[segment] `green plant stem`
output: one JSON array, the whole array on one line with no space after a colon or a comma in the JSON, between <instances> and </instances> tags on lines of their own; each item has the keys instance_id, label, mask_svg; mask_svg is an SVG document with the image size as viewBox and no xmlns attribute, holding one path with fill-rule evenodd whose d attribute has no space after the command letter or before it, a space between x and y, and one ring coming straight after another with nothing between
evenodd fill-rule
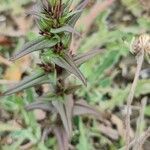
<instances>
[{"instance_id":1,"label":"green plant stem","mask_svg":"<svg viewBox=\"0 0 150 150\"><path fill-rule=\"evenodd\" d=\"M126 150L129 150L130 138L130 112L131 106L134 96L135 91L139 77L139 76L142 66L144 58L144 50L142 50L140 54L139 52L137 55L137 66L136 71L133 82L131 88L127 101L127 111L125 125L126 123Z\"/></svg>"}]
</instances>

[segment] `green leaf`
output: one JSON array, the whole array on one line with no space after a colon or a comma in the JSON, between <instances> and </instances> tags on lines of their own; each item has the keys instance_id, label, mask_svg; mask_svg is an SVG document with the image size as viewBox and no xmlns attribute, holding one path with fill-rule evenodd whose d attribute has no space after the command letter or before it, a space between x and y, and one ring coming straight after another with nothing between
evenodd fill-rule
<instances>
[{"instance_id":1,"label":"green leaf","mask_svg":"<svg viewBox=\"0 0 150 150\"><path fill-rule=\"evenodd\" d=\"M79 5L75 8L78 10L82 10L86 7L89 2L89 0L84 0L83 2L79 3Z\"/></svg>"},{"instance_id":2,"label":"green leaf","mask_svg":"<svg viewBox=\"0 0 150 150\"><path fill-rule=\"evenodd\" d=\"M86 103L86 101L82 100L75 102L73 109L73 116L89 115L91 115L95 117L96 119L103 120L104 122L105 118L104 120L104 114L91 106Z\"/></svg>"},{"instance_id":3,"label":"green leaf","mask_svg":"<svg viewBox=\"0 0 150 150\"><path fill-rule=\"evenodd\" d=\"M56 126L54 129L54 133L56 137L58 144L58 145L59 148L57 149L62 150L68 150L69 148L69 139L67 134L62 126Z\"/></svg>"},{"instance_id":4,"label":"green leaf","mask_svg":"<svg viewBox=\"0 0 150 150\"><path fill-rule=\"evenodd\" d=\"M26 43L21 50L16 53L10 60L15 60L28 54L35 51L42 50L48 48L50 48L56 45L57 44L57 40L55 39L49 39L42 37L40 38L39 38L33 41Z\"/></svg>"},{"instance_id":5,"label":"green leaf","mask_svg":"<svg viewBox=\"0 0 150 150\"><path fill-rule=\"evenodd\" d=\"M70 66L71 67L73 72L72 73L78 77L83 83L85 86L87 85L86 80L84 76L79 69L73 60L74 59L67 54L64 54L63 56L65 60Z\"/></svg>"},{"instance_id":6,"label":"green leaf","mask_svg":"<svg viewBox=\"0 0 150 150\"><path fill-rule=\"evenodd\" d=\"M9 88L8 90L3 93L4 96L13 94L14 93L21 91L25 89L36 85L41 84L41 82L42 82L48 78L42 70L40 70L40 71L34 74L30 77L28 77L23 80L14 86Z\"/></svg>"},{"instance_id":7,"label":"green leaf","mask_svg":"<svg viewBox=\"0 0 150 150\"><path fill-rule=\"evenodd\" d=\"M11 124L0 123L0 132L4 132L8 131L6 132L11 131L17 131L21 130L21 128Z\"/></svg>"},{"instance_id":8,"label":"green leaf","mask_svg":"<svg viewBox=\"0 0 150 150\"><path fill-rule=\"evenodd\" d=\"M97 55L102 52L103 49L94 49L96 50L92 50L82 54L79 54L73 57L73 59L77 66L80 65L85 62Z\"/></svg>"},{"instance_id":9,"label":"green leaf","mask_svg":"<svg viewBox=\"0 0 150 150\"><path fill-rule=\"evenodd\" d=\"M30 77L28 77L23 80L3 93L3 95L10 95L14 93L19 92L30 87L34 86L39 84L50 83L51 81L52 80L48 78L52 77L53 78L53 76L46 75L43 70L38 70L40 71L34 74ZM98 49L96 50L92 50L84 54L79 54L73 57L74 65L77 64L77 66L81 65L83 63L93 57L101 52L102 51ZM67 70L71 73L75 74L76 75L75 71L73 71L73 70L67 62L61 58L57 60L57 57L56 59L55 57L53 61L59 66L66 69ZM58 78L62 78L64 79L70 75L71 74L69 74L65 71L64 70L63 74L58 75ZM53 82L54 80L52 81Z\"/></svg>"},{"instance_id":10,"label":"green leaf","mask_svg":"<svg viewBox=\"0 0 150 150\"><path fill-rule=\"evenodd\" d=\"M52 61L59 66L65 69L71 73L72 73L76 76L82 81L85 86L86 84L86 80L83 75L77 67L72 58L70 58L70 56L66 54L62 54L62 56L56 55L54 56L56 57L52 57Z\"/></svg>"},{"instance_id":11,"label":"green leaf","mask_svg":"<svg viewBox=\"0 0 150 150\"><path fill-rule=\"evenodd\" d=\"M122 106L123 104L127 99L128 94L130 90L130 86L132 85L128 85L126 88L118 89L112 89L109 91L109 95L110 94L112 98L108 101L102 101L101 103L101 107L104 109L108 109L110 110L117 106ZM135 95L136 98L140 96L141 95L145 95L150 93L150 79L146 79L148 80L139 80L136 88Z\"/></svg>"},{"instance_id":12,"label":"green leaf","mask_svg":"<svg viewBox=\"0 0 150 150\"><path fill-rule=\"evenodd\" d=\"M73 33L80 37L81 36L79 32L76 31L73 27L69 26L65 26L55 29L51 29L50 31L51 33L55 33L68 32L73 34Z\"/></svg>"},{"instance_id":13,"label":"green leaf","mask_svg":"<svg viewBox=\"0 0 150 150\"><path fill-rule=\"evenodd\" d=\"M72 16L72 18L68 19L68 25L72 26L73 27L74 27L76 23L80 16L81 16L82 12L78 13L77 13Z\"/></svg>"},{"instance_id":14,"label":"green leaf","mask_svg":"<svg viewBox=\"0 0 150 150\"><path fill-rule=\"evenodd\" d=\"M146 105L145 111L145 115L150 116L150 105L148 105L147 107Z\"/></svg>"},{"instance_id":15,"label":"green leaf","mask_svg":"<svg viewBox=\"0 0 150 150\"><path fill-rule=\"evenodd\" d=\"M30 104L25 107L26 110L29 111L36 109L39 109L50 112L56 112L55 108L54 107L51 103L46 101L43 99L43 102L38 100L39 101L36 101Z\"/></svg>"},{"instance_id":16,"label":"green leaf","mask_svg":"<svg viewBox=\"0 0 150 150\"><path fill-rule=\"evenodd\" d=\"M65 16L66 19L70 18L74 15L82 12L82 10L75 10L77 11L73 11L69 13Z\"/></svg>"},{"instance_id":17,"label":"green leaf","mask_svg":"<svg viewBox=\"0 0 150 150\"><path fill-rule=\"evenodd\" d=\"M79 144L77 145L77 149L80 150L88 150L92 149L90 143L89 144L87 133L89 133L85 130L87 130L85 126L84 128L84 125L82 119L80 119L79 124L80 137L79 138Z\"/></svg>"},{"instance_id":18,"label":"green leaf","mask_svg":"<svg viewBox=\"0 0 150 150\"><path fill-rule=\"evenodd\" d=\"M68 25L72 26L73 28L75 25L75 24L81 15L83 11L83 10L86 6L88 4L89 0L86 0L82 2L75 8L75 13L77 11L81 11L77 13L76 13L69 19L68 20Z\"/></svg>"},{"instance_id":19,"label":"green leaf","mask_svg":"<svg viewBox=\"0 0 150 150\"><path fill-rule=\"evenodd\" d=\"M68 11L67 12L68 14L69 9L72 4L73 0L68 0L65 4L64 12Z\"/></svg>"},{"instance_id":20,"label":"green leaf","mask_svg":"<svg viewBox=\"0 0 150 150\"><path fill-rule=\"evenodd\" d=\"M66 132L69 137L71 136L72 132L72 124L70 118L68 118L66 112L65 108L64 103L63 103L59 101L53 101L52 103L57 110L61 118L63 124Z\"/></svg>"}]
</instances>

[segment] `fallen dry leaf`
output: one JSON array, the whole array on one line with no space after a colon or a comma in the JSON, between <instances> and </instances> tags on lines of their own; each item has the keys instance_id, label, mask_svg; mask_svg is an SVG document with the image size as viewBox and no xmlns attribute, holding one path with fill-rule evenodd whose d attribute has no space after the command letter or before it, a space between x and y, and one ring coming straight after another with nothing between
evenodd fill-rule
<instances>
[{"instance_id":1,"label":"fallen dry leaf","mask_svg":"<svg viewBox=\"0 0 150 150\"><path fill-rule=\"evenodd\" d=\"M11 62L9 65L10 65L6 70L4 75L4 79L8 80L17 81L21 80L22 73L26 70L27 70L27 69L30 65L31 60L29 56L26 56L16 61L12 66ZM8 65L9 60L7 63Z\"/></svg>"},{"instance_id":2,"label":"fallen dry leaf","mask_svg":"<svg viewBox=\"0 0 150 150\"><path fill-rule=\"evenodd\" d=\"M21 74L22 74L20 69L17 65L14 65L10 66L10 67L6 69L4 76L4 79L8 80L19 81L21 78Z\"/></svg>"}]
</instances>

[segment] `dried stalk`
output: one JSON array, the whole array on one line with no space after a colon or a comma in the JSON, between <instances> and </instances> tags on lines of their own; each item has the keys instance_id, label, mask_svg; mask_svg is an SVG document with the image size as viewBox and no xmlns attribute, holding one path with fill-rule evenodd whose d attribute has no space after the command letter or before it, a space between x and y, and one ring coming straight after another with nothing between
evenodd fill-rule
<instances>
[{"instance_id":1,"label":"dried stalk","mask_svg":"<svg viewBox=\"0 0 150 150\"><path fill-rule=\"evenodd\" d=\"M132 47L132 53L133 51L136 55L137 63L137 67L133 83L132 84L131 88L127 101L127 112L125 126L126 124L126 150L129 150L130 136L130 112L131 106L134 96L135 91L139 77L142 66L143 61L144 59L144 55L145 53L149 53L150 47L150 36L147 34L143 34L133 41L132 42L131 47L132 45L131 49Z\"/></svg>"},{"instance_id":2,"label":"dried stalk","mask_svg":"<svg viewBox=\"0 0 150 150\"><path fill-rule=\"evenodd\" d=\"M134 140L130 142L129 147L129 149L133 147L137 142L141 144L139 145L143 145L143 144L146 140L146 139L150 137L150 126L138 139L134 139ZM123 147L118 150L123 150L126 148L124 147Z\"/></svg>"},{"instance_id":3,"label":"dried stalk","mask_svg":"<svg viewBox=\"0 0 150 150\"><path fill-rule=\"evenodd\" d=\"M139 77L143 62L144 58L144 52L142 49L142 52L137 55L137 67L133 83L132 84L131 88L127 101L127 108L126 123L126 150L129 150L130 136L130 110L131 106L134 96L135 91Z\"/></svg>"},{"instance_id":4,"label":"dried stalk","mask_svg":"<svg viewBox=\"0 0 150 150\"><path fill-rule=\"evenodd\" d=\"M147 98L143 98L141 104L140 114L138 120L137 120L136 135L135 139L138 139L139 135L140 137L140 133L141 135L143 130L144 130L143 126L145 122L144 121L144 113L147 101ZM133 146L133 150L141 150L141 147L139 143L138 144L138 140L137 141L134 147Z\"/></svg>"}]
</instances>

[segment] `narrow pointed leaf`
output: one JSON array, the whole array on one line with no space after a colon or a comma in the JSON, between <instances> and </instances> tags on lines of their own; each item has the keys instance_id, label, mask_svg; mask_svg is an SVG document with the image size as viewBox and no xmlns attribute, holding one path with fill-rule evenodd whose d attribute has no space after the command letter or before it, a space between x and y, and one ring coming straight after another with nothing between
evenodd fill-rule
<instances>
[{"instance_id":1,"label":"narrow pointed leaf","mask_svg":"<svg viewBox=\"0 0 150 150\"><path fill-rule=\"evenodd\" d=\"M61 118L63 124L66 132L69 138L71 136L70 125L69 127L68 120L66 115L66 111L63 103L59 101L54 101L52 102L54 106L57 110Z\"/></svg>"},{"instance_id":2,"label":"narrow pointed leaf","mask_svg":"<svg viewBox=\"0 0 150 150\"><path fill-rule=\"evenodd\" d=\"M77 66L82 64L92 58L98 54L102 52L102 49L94 49L96 50L91 50L85 53L81 54L79 54L73 57L73 59Z\"/></svg>"},{"instance_id":3,"label":"narrow pointed leaf","mask_svg":"<svg viewBox=\"0 0 150 150\"><path fill-rule=\"evenodd\" d=\"M73 11L67 14L67 15L65 18L67 19L69 18L72 19L70 18L76 14L78 14L82 12L82 10L75 10L77 11Z\"/></svg>"},{"instance_id":4,"label":"narrow pointed leaf","mask_svg":"<svg viewBox=\"0 0 150 150\"><path fill-rule=\"evenodd\" d=\"M74 116L83 115L94 115L97 119L102 120L104 120L104 114L103 114L99 111L95 109L91 106L86 103L86 102L82 100L80 101L79 101L74 104L73 113Z\"/></svg>"},{"instance_id":5,"label":"narrow pointed leaf","mask_svg":"<svg viewBox=\"0 0 150 150\"><path fill-rule=\"evenodd\" d=\"M83 10L86 6L88 4L89 0L85 0L77 6L75 10L75 11L79 10L82 12L77 13L72 16L73 17L69 19L68 24L72 26L73 27L74 27L77 21L81 15Z\"/></svg>"},{"instance_id":6,"label":"narrow pointed leaf","mask_svg":"<svg viewBox=\"0 0 150 150\"><path fill-rule=\"evenodd\" d=\"M9 88L8 90L3 93L3 95L10 95L17 92L21 91L25 89L33 86L40 83L41 81L45 80L46 77L45 76L44 72L41 71L41 72L35 74L30 77L28 77L23 80L14 86Z\"/></svg>"},{"instance_id":7,"label":"narrow pointed leaf","mask_svg":"<svg viewBox=\"0 0 150 150\"><path fill-rule=\"evenodd\" d=\"M93 50L86 52L88 53L80 54L79 54L73 57L74 63L78 66L79 66L93 57L98 54L101 53L101 49L95 49L97 50ZM61 75L59 75L59 78L64 79L68 77L70 75L71 71L67 72L65 69ZM58 60L59 64L55 63L58 65L63 68L65 68L65 66L63 66L63 61L61 64Z\"/></svg>"},{"instance_id":8,"label":"narrow pointed leaf","mask_svg":"<svg viewBox=\"0 0 150 150\"><path fill-rule=\"evenodd\" d=\"M81 36L79 32L76 31L73 27L69 26L63 26L65 27L61 27L56 29L51 29L51 31L49 32L53 33L57 33L66 32L73 33L80 37Z\"/></svg>"},{"instance_id":9,"label":"narrow pointed leaf","mask_svg":"<svg viewBox=\"0 0 150 150\"><path fill-rule=\"evenodd\" d=\"M73 0L69 0L65 3L65 7L64 12L69 11L70 7L72 4Z\"/></svg>"},{"instance_id":10,"label":"narrow pointed leaf","mask_svg":"<svg viewBox=\"0 0 150 150\"><path fill-rule=\"evenodd\" d=\"M73 60L73 58L71 58L68 54L64 54L63 58L64 56L64 58L68 63L71 67L73 71L72 73L76 75L83 83L86 87L86 80L84 76L78 68Z\"/></svg>"},{"instance_id":11,"label":"narrow pointed leaf","mask_svg":"<svg viewBox=\"0 0 150 150\"><path fill-rule=\"evenodd\" d=\"M35 109L39 109L50 112L56 112L56 110L50 102L42 101L44 102L40 101L35 101L37 102L34 102L26 106L25 109L28 111L30 111Z\"/></svg>"},{"instance_id":12,"label":"narrow pointed leaf","mask_svg":"<svg viewBox=\"0 0 150 150\"><path fill-rule=\"evenodd\" d=\"M73 27L74 27L77 21L81 15L82 14L82 10L80 13L77 13L72 16L73 17L69 19L68 24L69 25Z\"/></svg>"},{"instance_id":13,"label":"narrow pointed leaf","mask_svg":"<svg viewBox=\"0 0 150 150\"><path fill-rule=\"evenodd\" d=\"M19 83L17 84L13 87L8 89L4 94L5 95L10 95L16 92L18 92L27 88L31 87L33 84L34 86L40 84L48 83L50 82L46 74L44 78L43 76L42 78L42 74L44 76L44 72L42 70L41 73L33 75L30 77L28 77ZM78 66L90 59L96 55L100 53L101 53L101 49L96 49L98 50L92 50L84 54L79 54L73 57L73 59L76 65ZM59 62L59 60L56 64L63 68L69 68L71 69L67 69L68 71L72 73L72 69L70 67L63 59L62 61ZM65 79L66 78L70 75L68 72L64 71L62 75L59 75L59 78ZM39 78L39 79L34 81L34 82L30 82L35 79L38 78ZM35 81L38 83L36 85ZM41 81L39 82L36 81Z\"/></svg>"},{"instance_id":14,"label":"narrow pointed leaf","mask_svg":"<svg viewBox=\"0 0 150 150\"><path fill-rule=\"evenodd\" d=\"M65 98L67 98L65 101L64 107L65 105L66 116L68 121L68 125L70 134L71 136L72 130L72 123L73 109L74 104L73 100L72 95L69 95Z\"/></svg>"},{"instance_id":15,"label":"narrow pointed leaf","mask_svg":"<svg viewBox=\"0 0 150 150\"><path fill-rule=\"evenodd\" d=\"M42 37L42 38L37 39L33 41L29 42L23 46L23 48L14 55L11 59L11 60L15 60L28 54L35 51L42 50L46 48L50 48L57 44L57 40L55 39L53 39L49 40L51 39L46 39Z\"/></svg>"},{"instance_id":16,"label":"narrow pointed leaf","mask_svg":"<svg viewBox=\"0 0 150 150\"><path fill-rule=\"evenodd\" d=\"M89 2L89 0L85 0L79 4L76 8L77 10L81 10L85 8Z\"/></svg>"},{"instance_id":17,"label":"narrow pointed leaf","mask_svg":"<svg viewBox=\"0 0 150 150\"><path fill-rule=\"evenodd\" d=\"M69 139L67 135L67 134L63 128L64 127L55 127L54 129L54 133L56 137L58 142L59 150L69 150Z\"/></svg>"},{"instance_id":18,"label":"narrow pointed leaf","mask_svg":"<svg viewBox=\"0 0 150 150\"><path fill-rule=\"evenodd\" d=\"M98 50L93 50L86 52L88 53L79 54L73 57L73 59L76 65L79 66L93 57L101 52L101 49L96 49ZM60 78L64 79L68 77L70 75L69 72L65 71L63 71L63 73L60 77Z\"/></svg>"},{"instance_id":19,"label":"narrow pointed leaf","mask_svg":"<svg viewBox=\"0 0 150 150\"><path fill-rule=\"evenodd\" d=\"M74 63L71 62L71 63L71 65L69 64L70 62L70 61L68 60L61 58L63 57L58 56L56 57L54 57L52 61L59 66L65 69L71 73L72 73L76 76L86 85L86 81L83 76L81 72L79 70L74 64ZM69 61L69 62L69 63L67 62L68 61Z\"/></svg>"}]
</instances>

